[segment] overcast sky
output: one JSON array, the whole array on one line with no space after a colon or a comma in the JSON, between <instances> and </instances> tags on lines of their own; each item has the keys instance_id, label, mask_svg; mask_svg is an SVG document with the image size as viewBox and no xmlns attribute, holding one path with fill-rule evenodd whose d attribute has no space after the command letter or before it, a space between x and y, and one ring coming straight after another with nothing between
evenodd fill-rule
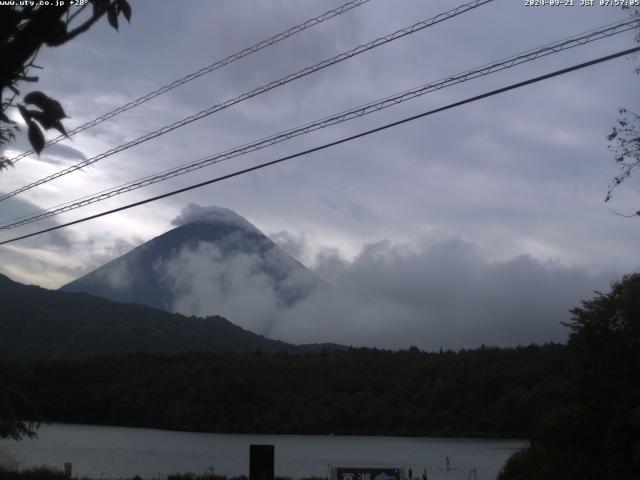
<instances>
[{"instance_id":1,"label":"overcast sky","mask_svg":"<svg viewBox=\"0 0 640 480\"><path fill-rule=\"evenodd\" d=\"M621 106L637 110L639 77L632 73L638 61L622 58L442 113L283 164L37 238L0 247L0 271L18 281L55 288L173 227L170 222L190 203L229 207L272 236L305 264L331 275L355 282L367 276L362 266L375 245L396 262L390 268L372 267L380 276L389 271L402 275L393 285L409 281L425 285L452 272L449 282L464 280L471 299L464 311L479 309L490 281L531 294L518 305L536 305L541 286L573 284L553 297L554 310L559 317L594 288L606 289L608 282L639 268L640 223L610 214L603 201L609 181L617 172L606 138ZM461 16L385 45L116 155L0 204L0 219L4 221L108 188L483 64L624 18L628 13L616 7L525 7L522 0L498 0ZM134 1L132 23L115 32L104 21L68 45L42 51L37 62L44 66L38 88L61 101L70 118L65 124L70 129L171 81L343 3L339 1L234 0L174 2ZM193 82L74 137L0 174L0 191L9 191L150 131L344 51L463 3L451 0L373 0L367 4ZM3 239L112 208L314 146L505 85L633 46L633 34L627 33L431 94L390 109L91 206L48 221L0 234ZM639 182L635 179L617 191L610 206L626 213L640 206ZM23 138L4 152L12 157L27 146Z\"/></svg>"}]
</instances>

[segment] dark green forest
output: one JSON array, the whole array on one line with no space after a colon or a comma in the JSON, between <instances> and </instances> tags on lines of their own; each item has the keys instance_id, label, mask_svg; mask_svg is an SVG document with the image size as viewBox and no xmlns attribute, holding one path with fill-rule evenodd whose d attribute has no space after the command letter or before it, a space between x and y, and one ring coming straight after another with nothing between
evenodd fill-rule
<instances>
[{"instance_id":1,"label":"dark green forest","mask_svg":"<svg viewBox=\"0 0 640 480\"><path fill-rule=\"evenodd\" d=\"M5 364L0 366L3 380L27 395L43 419L50 421L119 425L211 432L304 433L527 437L534 421L555 402L562 389L562 378L567 359L566 346L547 345L506 349L488 348L456 352L426 353L414 349L397 352L363 349L328 351L318 354L284 354L219 355L207 353L191 353L169 356L139 353L123 357L39 363L28 365Z\"/></svg>"}]
</instances>

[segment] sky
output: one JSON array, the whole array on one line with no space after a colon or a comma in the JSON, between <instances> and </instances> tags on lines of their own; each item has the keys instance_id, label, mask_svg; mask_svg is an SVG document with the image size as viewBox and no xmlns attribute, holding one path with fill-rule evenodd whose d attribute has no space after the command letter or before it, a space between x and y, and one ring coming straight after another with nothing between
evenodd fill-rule
<instances>
[{"instance_id":1,"label":"sky","mask_svg":"<svg viewBox=\"0 0 640 480\"><path fill-rule=\"evenodd\" d=\"M640 191L637 177L620 186L609 205L603 202L609 182L618 172L606 139L621 107L638 110L638 59L622 58L432 116L262 170L76 226L0 247L0 271L17 281L55 289L173 227L172 221L192 205L226 207L242 215L296 258L337 287L338 296L312 299L286 314L270 335L293 341L335 341L394 347L415 343L432 348L563 340L568 310L624 274L639 270L640 223L612 214L608 206L624 213L638 210ZM614 6L526 7L523 1L497 0L465 14L327 68L0 203L0 220L6 221L224 150L617 20L629 14ZM170 2L134 1L131 25L122 22L117 33L104 21L70 43L41 51L38 89L61 101L69 117L65 124L69 129L213 62L341 4L337 1L247 0ZM0 192L9 191L237 95L463 3L451 0L372 0L362 6L203 77L29 158L0 174ZM0 233L2 240L113 208L303 150L506 85L633 46L633 33L627 33L436 92L369 116L329 128L30 226ZM24 150L28 143L23 137L4 151L10 157ZM239 314L231 321L261 330Z\"/></svg>"}]
</instances>

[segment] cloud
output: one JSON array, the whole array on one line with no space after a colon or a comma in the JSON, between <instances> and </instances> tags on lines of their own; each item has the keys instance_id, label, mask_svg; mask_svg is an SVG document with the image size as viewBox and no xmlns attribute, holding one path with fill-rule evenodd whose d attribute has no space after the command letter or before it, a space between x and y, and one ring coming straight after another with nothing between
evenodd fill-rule
<instances>
[{"instance_id":1,"label":"cloud","mask_svg":"<svg viewBox=\"0 0 640 480\"><path fill-rule=\"evenodd\" d=\"M605 142L619 108L638 96L632 62L620 60L574 73L569 77L481 101L291 162L73 227L68 234L19 244L33 249L2 253L1 268L43 285L59 285L74 272L101 256L117 234L148 239L165 231L175 214L188 202L224 204L244 213L263 231L286 231L298 242L298 251L292 242L285 248L338 289L353 289L344 280L382 256L401 280L402 259L411 252L416 262L432 257L420 236L436 234L473 239L469 262L484 272L504 271L520 257L519 271L537 270L561 276L572 270L586 282L598 283L600 277L584 277L582 270L545 263L554 258L595 271L606 269L621 272L637 264L637 224L609 214L602 201L609 181L618 171ZM517 2L496 2L354 58L126 151L27 193L30 202L46 208L278 132L541 44L541 34L550 41L613 21L625 15L617 9L525 9ZM69 129L229 54L335 6L322 1L204 3L191 10L172 2L141 3L136 9L136 28L122 28L117 34L104 22L64 47L43 49L38 58L43 67L37 88L60 100L71 117L64 124ZM41 162L32 156L0 176L5 192L52 173L83 154L94 155L335 54L451 8L448 1L398 2L371 2L160 97L62 142L74 150L45 150ZM267 160L309 148L498 87L628 47L634 41L631 32L453 87L371 115L165 182L86 208L90 214L159 194ZM617 210L634 210L638 196L631 183L615 198ZM213 214L235 221L232 216L191 205L173 225ZM369 304L390 309L395 302L381 302L391 294L384 290ZM343 300L345 311L364 316L361 303ZM29 145L24 135L11 147L16 153ZM187 32L179 37L157 35L169 30ZM607 88L611 78L625 78L614 88ZM16 216L3 204L3 218ZM387 239L375 248L364 245ZM246 17L248 3L255 15ZM412 299L415 310L424 307Z\"/></svg>"},{"instance_id":2,"label":"cloud","mask_svg":"<svg viewBox=\"0 0 640 480\"><path fill-rule=\"evenodd\" d=\"M49 233L0 246L0 271L15 280L23 282L50 286L72 274L75 262L70 260L69 253L72 247L72 240L68 232L58 230ZM20 198L14 197L6 200L2 203L2 217L0 224L6 224L25 216L42 212L35 204ZM0 236L3 241L29 233L23 228L17 228L3 231ZM54 219L48 219L38 225L42 228L53 227L59 223Z\"/></svg>"},{"instance_id":3,"label":"cloud","mask_svg":"<svg viewBox=\"0 0 640 480\"><path fill-rule=\"evenodd\" d=\"M171 259L155 266L156 271L169 286L174 294L173 310L186 315L207 316L215 314L222 315L233 322L258 333L267 334L279 310L280 300L273 280L263 270L263 259L258 255L238 252L230 256L223 253L218 247L208 242L201 242L194 248L183 248Z\"/></svg>"},{"instance_id":4,"label":"cloud","mask_svg":"<svg viewBox=\"0 0 640 480\"><path fill-rule=\"evenodd\" d=\"M273 236L279 245L298 258L312 258L313 270L331 284L330 288L311 289L299 301L288 303L282 301L281 288L264 270L265 256L240 252L230 256L211 243L202 242L194 248L183 249L174 257L157 268L175 295L173 310L189 315L219 314L252 331L293 343L332 342L351 345L390 348L405 348L413 344L425 349L477 347L482 344L503 346L566 340L568 331L559 323L569 319L569 310L598 289L605 289L616 275L606 273L594 274L553 261L540 261L526 254L499 261L489 261L474 245L457 238L424 237L409 243L382 241L367 244L352 261L345 259L337 249L329 248L312 249L306 238L282 231ZM289 288L304 287L305 276L291 275L285 282ZM272 269L283 258L278 257L270 260ZM197 212L211 210L200 208Z\"/></svg>"},{"instance_id":5,"label":"cloud","mask_svg":"<svg viewBox=\"0 0 640 480\"><path fill-rule=\"evenodd\" d=\"M433 242L424 240L410 244L379 242L367 245L353 262L337 262L334 256L326 256L334 272L334 289L315 292L307 299L281 315L272 333L273 337L297 343L329 341L357 345L398 348L414 345L427 349L475 347L484 344L501 346L565 340L568 332L559 322L569 320L568 310L591 296L594 289L604 289L613 278L605 274L591 275L582 270L551 262L540 262L528 256L519 256L506 261L490 262L484 259L473 246L458 239ZM316 268L324 268L322 259Z\"/></svg>"},{"instance_id":6,"label":"cloud","mask_svg":"<svg viewBox=\"0 0 640 480\"><path fill-rule=\"evenodd\" d=\"M280 247L290 254L293 257L304 263L304 258L308 247L306 243L306 239L302 236L294 235L289 232L283 230L283 231L276 232L269 235L269 238Z\"/></svg>"},{"instance_id":7,"label":"cloud","mask_svg":"<svg viewBox=\"0 0 640 480\"><path fill-rule=\"evenodd\" d=\"M208 206L204 207L194 203L189 203L181 212L178 216L171 221L172 226L179 226L194 222L205 221L220 224L255 230L255 227L245 219L231 210L226 208L214 206Z\"/></svg>"},{"instance_id":8,"label":"cloud","mask_svg":"<svg viewBox=\"0 0 640 480\"><path fill-rule=\"evenodd\" d=\"M75 164L79 162L87 160L87 156L81 151L70 146L60 144L56 144L49 147L44 151L45 161L58 164L65 164L70 163Z\"/></svg>"},{"instance_id":9,"label":"cloud","mask_svg":"<svg viewBox=\"0 0 640 480\"><path fill-rule=\"evenodd\" d=\"M347 261L343 256L338 248L322 246L312 246L305 235L295 235L285 230L269 234L269 238L283 250L293 257L314 270L318 277L332 284L336 278L348 265Z\"/></svg>"},{"instance_id":10,"label":"cloud","mask_svg":"<svg viewBox=\"0 0 640 480\"><path fill-rule=\"evenodd\" d=\"M118 258L134 249L137 246L143 242L139 239L128 241L122 238L118 238L112 243L103 248L102 252L94 254L86 261L82 264L80 275L98 268L114 259ZM115 263L108 268L97 270L103 281L111 288L117 291L123 291L129 288L132 284L135 272L132 270L136 268L125 261Z\"/></svg>"},{"instance_id":11,"label":"cloud","mask_svg":"<svg viewBox=\"0 0 640 480\"><path fill-rule=\"evenodd\" d=\"M212 206L205 207L190 203L172 222L176 227L194 222L211 222L213 228L201 237L197 236L187 242L176 252L171 252L155 261L153 268L172 292L171 309L184 314L203 316L218 314L256 332L268 335L281 310L285 310L306 297L316 288L326 286L322 281L275 244L248 221L229 209ZM206 235L212 235L213 241Z\"/></svg>"},{"instance_id":12,"label":"cloud","mask_svg":"<svg viewBox=\"0 0 640 480\"><path fill-rule=\"evenodd\" d=\"M142 239L138 238L135 238L130 241L123 238L115 238L112 244L108 244L103 248L102 252L94 254L87 263L87 268L95 269L114 259L119 257L129 252L139 245L143 243ZM95 244L95 240L90 242L92 246Z\"/></svg>"},{"instance_id":13,"label":"cloud","mask_svg":"<svg viewBox=\"0 0 640 480\"><path fill-rule=\"evenodd\" d=\"M72 146L58 143L46 148L40 155L32 155L28 157L31 161L38 162L43 162L65 166L65 164L73 164L87 159L86 155L80 150ZM4 153L7 157L12 158L28 150L32 150L32 146L24 135L18 135L17 138L8 145L0 144L0 153ZM58 132L49 130L46 134L46 138L50 139L58 135ZM24 123L21 116L17 115L13 119L19 119L20 123ZM18 163L15 167L20 168L22 164ZM26 125L22 125L23 129L26 130Z\"/></svg>"},{"instance_id":14,"label":"cloud","mask_svg":"<svg viewBox=\"0 0 640 480\"><path fill-rule=\"evenodd\" d=\"M86 239L78 236L76 231L68 229L61 229L0 246L0 272L19 282L34 284L49 288L56 288L125 253L143 241L135 235L130 241L123 238L114 238L110 235L102 235ZM13 197L2 202L2 224L9 223L16 219L42 212L34 203L19 197ZM7 240L37 229L33 226L1 231L0 239ZM58 219L54 217L35 224L40 229L53 227L59 224ZM111 280L117 283L117 278Z\"/></svg>"}]
</instances>

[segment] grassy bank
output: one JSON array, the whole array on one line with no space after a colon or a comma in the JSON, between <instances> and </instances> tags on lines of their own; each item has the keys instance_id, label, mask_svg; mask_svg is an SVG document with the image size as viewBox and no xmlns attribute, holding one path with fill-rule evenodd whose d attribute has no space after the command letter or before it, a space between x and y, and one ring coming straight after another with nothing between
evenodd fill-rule
<instances>
[{"instance_id":1,"label":"grassy bank","mask_svg":"<svg viewBox=\"0 0 640 480\"><path fill-rule=\"evenodd\" d=\"M0 480L67 480L67 478L62 470L59 470L48 467L41 467L19 470L10 469L0 466ZM117 477L118 480L249 480L246 475L230 477L210 473L204 474L195 474L187 471L186 473L172 474L165 476L155 476L146 478L138 476L128 477ZM276 476L274 480L327 480L321 477L307 477L299 479L292 479L289 477L282 477ZM97 480L94 478L81 476L81 477L72 476L72 480ZM102 480L108 480L116 477L103 476L99 478Z\"/></svg>"}]
</instances>

